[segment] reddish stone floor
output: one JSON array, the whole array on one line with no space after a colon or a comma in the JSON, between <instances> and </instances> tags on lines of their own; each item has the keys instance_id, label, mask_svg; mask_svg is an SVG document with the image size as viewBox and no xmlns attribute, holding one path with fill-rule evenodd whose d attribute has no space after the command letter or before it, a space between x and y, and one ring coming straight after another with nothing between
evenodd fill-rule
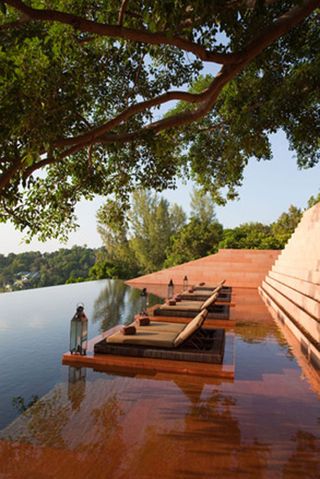
<instances>
[{"instance_id":1,"label":"reddish stone floor","mask_svg":"<svg viewBox=\"0 0 320 479\"><path fill-rule=\"evenodd\" d=\"M236 366L235 379L231 381L170 374L118 374L94 373L88 369L86 378L74 384L61 383L3 431L0 436L0 479L83 479L145 479L149 478L180 479L254 478L259 479L316 479L320 477L320 377L310 372L294 343L288 342L269 315L256 290L239 288L233 292L237 303L232 311L236 321Z\"/></svg>"}]
</instances>

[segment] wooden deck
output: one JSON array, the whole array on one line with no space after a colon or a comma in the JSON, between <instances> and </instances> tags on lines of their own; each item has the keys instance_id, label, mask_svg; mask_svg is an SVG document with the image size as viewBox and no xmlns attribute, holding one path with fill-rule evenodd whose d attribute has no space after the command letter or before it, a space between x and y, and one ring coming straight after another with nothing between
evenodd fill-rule
<instances>
[{"instance_id":1,"label":"wooden deck","mask_svg":"<svg viewBox=\"0 0 320 479\"><path fill-rule=\"evenodd\" d=\"M234 333L230 332L226 333L225 342L225 348L223 361L222 365L195 362L148 358L140 358L119 356L115 355L93 354L93 350L94 344L109 336L121 328L120 325L91 340L89 346L87 356L72 354L68 352L63 355L62 362L65 365L80 367L90 367L95 370L106 371L130 370L134 372L153 374L157 372L168 373L174 373L192 375L196 375L204 377L233 378L235 366L234 357Z\"/></svg>"}]
</instances>

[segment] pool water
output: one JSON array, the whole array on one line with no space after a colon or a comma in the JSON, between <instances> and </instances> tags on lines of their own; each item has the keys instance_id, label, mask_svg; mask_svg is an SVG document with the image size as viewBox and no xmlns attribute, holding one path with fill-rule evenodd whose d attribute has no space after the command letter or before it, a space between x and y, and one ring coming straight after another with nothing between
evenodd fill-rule
<instances>
[{"instance_id":1,"label":"pool water","mask_svg":"<svg viewBox=\"0 0 320 479\"><path fill-rule=\"evenodd\" d=\"M130 322L134 314L140 310L141 300L140 291L129 287L119 280L105 280L67 285L0 294L0 421L0 430L14 419L29 404L37 397L41 397L49 391L58 383L68 381L68 368L61 366L61 355L69 349L70 320L75 312L77 303L83 302L89 321L89 337L93 337L119 323L124 324ZM160 301L156 296L149 295L150 306Z\"/></svg>"},{"instance_id":2,"label":"pool water","mask_svg":"<svg viewBox=\"0 0 320 479\"><path fill-rule=\"evenodd\" d=\"M1 315L1 392L0 477L26 479L63 478L125 479L170 478L203 479L237 478L272 479L320 479L320 390L318 376L311 377L301 368L294 351L260 302L256 311L259 319L238 322L236 328L236 367L234 380L212 379L160 373L138 374L128 371L122 375L111 372L101 373L85 368L78 369L61 366L61 356L68 346L69 322L77 302L83 301L90 320L90 337L119 322L128 322L135 311L139 310L139 292L128 288L120 282L101 281L4 295L0 296ZM23 412L35 394L41 398ZM12 400L20 395L24 402Z\"/></svg>"}]
</instances>

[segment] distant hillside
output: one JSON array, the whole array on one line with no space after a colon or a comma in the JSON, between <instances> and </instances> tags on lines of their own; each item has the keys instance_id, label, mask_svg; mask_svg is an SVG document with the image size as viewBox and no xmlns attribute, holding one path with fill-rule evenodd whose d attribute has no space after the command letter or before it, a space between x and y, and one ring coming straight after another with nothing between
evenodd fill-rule
<instances>
[{"instance_id":1,"label":"distant hillside","mask_svg":"<svg viewBox=\"0 0 320 479\"><path fill-rule=\"evenodd\" d=\"M75 246L70 249L61 249L52 253L29 252L18 254L10 254L6 256L0 254L0 291L9 291L63 284L83 281L88 278L90 269L95 263L97 250L85 247Z\"/></svg>"}]
</instances>

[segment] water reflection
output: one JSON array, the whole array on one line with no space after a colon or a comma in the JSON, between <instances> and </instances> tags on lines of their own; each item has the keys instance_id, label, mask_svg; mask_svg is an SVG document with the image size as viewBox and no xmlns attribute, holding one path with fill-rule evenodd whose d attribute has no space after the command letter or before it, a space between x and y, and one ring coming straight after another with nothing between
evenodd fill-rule
<instances>
[{"instance_id":1,"label":"water reflection","mask_svg":"<svg viewBox=\"0 0 320 479\"><path fill-rule=\"evenodd\" d=\"M300 428L297 419L302 410L299 404L299 391L293 389L294 407L276 409L272 397L264 404L264 414L261 414L261 399L266 391L261 386L258 393L246 392L246 386L216 381L209 382L195 378L184 378L167 375L150 377L108 376L102 374L87 379L84 370L71 368L69 372L69 383L59 385L26 412L6 430L7 438L11 437L12 443L0 441L0 459L1 471L15 471L17 477L42 477L49 470L54 472L52 476L62 479L71 477L120 478L153 477L156 470L157 477L174 478L276 478L295 479L319 477L320 438L317 429L316 403L309 401L308 416L304 420L304 426Z\"/></svg>"},{"instance_id":2,"label":"water reflection","mask_svg":"<svg viewBox=\"0 0 320 479\"><path fill-rule=\"evenodd\" d=\"M87 368L68 367L68 398L72 406L72 410L77 411L80 407L83 400L85 396L86 390L86 378Z\"/></svg>"},{"instance_id":3,"label":"water reflection","mask_svg":"<svg viewBox=\"0 0 320 479\"><path fill-rule=\"evenodd\" d=\"M25 398L21 396L13 397L12 400L12 404L15 409L20 413L22 413L26 411L29 407L33 406L33 404L39 400L39 396L37 395L32 395L31 399L27 404Z\"/></svg>"},{"instance_id":4,"label":"water reflection","mask_svg":"<svg viewBox=\"0 0 320 479\"><path fill-rule=\"evenodd\" d=\"M140 290L128 287L122 281L116 280L109 280L104 288L99 295L94 304L94 309L92 319L92 323L98 323L99 325L100 333L118 324L127 324L131 322L135 314L141 311L144 307L146 301ZM148 294L148 301L149 307L162 301L162 300L152 294Z\"/></svg>"}]
</instances>

